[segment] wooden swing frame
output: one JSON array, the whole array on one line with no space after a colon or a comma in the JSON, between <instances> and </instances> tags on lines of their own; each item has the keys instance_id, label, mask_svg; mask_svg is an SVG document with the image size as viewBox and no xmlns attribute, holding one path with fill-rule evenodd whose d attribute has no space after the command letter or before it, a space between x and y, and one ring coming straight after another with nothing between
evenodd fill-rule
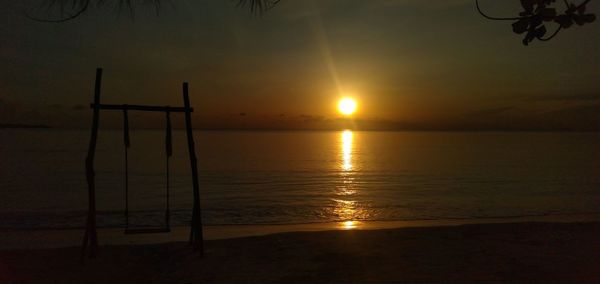
<instances>
[{"instance_id":1,"label":"wooden swing frame","mask_svg":"<svg viewBox=\"0 0 600 284\"><path fill-rule=\"evenodd\" d=\"M91 134L88 151L85 163L86 169L86 176L88 188L88 211L86 224L81 253L81 261L83 262L87 254L91 259L97 255L98 247L98 243L96 217L96 194L94 165L94 161L99 125L100 110L142 111L159 112L171 113L174 112L181 112L185 113L185 119L188 149L192 174L193 192L193 199L192 218L189 242L193 246L193 250L203 254L204 250L203 243L203 229L201 215L197 161L192 129L191 114L194 108L190 107L189 94L189 83L183 82L183 107L132 105L101 104L100 100L102 76L103 71L102 68L97 68L96 73L94 95L94 102L89 106L93 111Z\"/></svg>"}]
</instances>

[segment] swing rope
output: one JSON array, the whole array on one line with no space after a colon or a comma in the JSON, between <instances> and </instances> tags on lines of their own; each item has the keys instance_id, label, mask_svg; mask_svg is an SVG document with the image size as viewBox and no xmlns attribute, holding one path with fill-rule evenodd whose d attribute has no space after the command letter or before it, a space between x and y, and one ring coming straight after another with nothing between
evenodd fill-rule
<instances>
[{"instance_id":1,"label":"swing rope","mask_svg":"<svg viewBox=\"0 0 600 284\"><path fill-rule=\"evenodd\" d=\"M165 223L165 229L151 229L145 230L141 229L133 230L129 230L129 193L128 162L128 150L130 146L129 126L129 122L127 109L123 109L123 133L124 145L125 167L125 233L133 234L138 233L168 232L170 231L170 168L169 161L172 154L172 132L170 114L169 110L166 113L166 132L165 139L166 161L166 200Z\"/></svg>"},{"instance_id":2,"label":"swing rope","mask_svg":"<svg viewBox=\"0 0 600 284\"><path fill-rule=\"evenodd\" d=\"M129 208L128 204L129 204L128 198L129 194L128 181L128 149L130 145L129 126L128 113L125 108L123 111L124 122L123 129L124 146L125 166L125 218L126 226L125 224L126 230L129 226Z\"/></svg>"}]
</instances>

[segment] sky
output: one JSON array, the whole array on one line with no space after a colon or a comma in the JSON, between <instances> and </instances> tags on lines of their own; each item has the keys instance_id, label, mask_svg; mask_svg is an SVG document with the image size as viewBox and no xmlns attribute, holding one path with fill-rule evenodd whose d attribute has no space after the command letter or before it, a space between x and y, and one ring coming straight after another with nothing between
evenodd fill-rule
<instances>
[{"instance_id":1,"label":"sky","mask_svg":"<svg viewBox=\"0 0 600 284\"><path fill-rule=\"evenodd\" d=\"M600 130L600 29L596 23L563 31L553 40L546 42L535 41L528 47L521 45L522 36L512 33L511 22L488 21L478 14L472 0L283 0L273 9L261 15L253 14L228 0L172 1L156 13L153 7L137 6L133 17L126 11L117 12L111 5L94 7L75 20L59 24L36 22L25 17L23 11L41 15L35 0L27 2L0 0L0 123L44 124L59 128L88 128L90 123L95 68L104 68L102 102L115 104L182 105L181 85L184 80L190 83L191 102L195 109L193 122L195 127L205 129L335 129L347 127L376 130ZM519 1L481 0L482 8L491 15L514 16L520 11ZM132 127L144 128L163 127L163 114L136 114L130 116ZM341 96L353 96L358 102L358 111L350 120L337 113L336 102ZM101 127L120 128L120 113L102 113ZM600 1L591 1L587 9L598 14ZM174 119L174 124L181 126L182 119Z\"/></svg>"}]
</instances>

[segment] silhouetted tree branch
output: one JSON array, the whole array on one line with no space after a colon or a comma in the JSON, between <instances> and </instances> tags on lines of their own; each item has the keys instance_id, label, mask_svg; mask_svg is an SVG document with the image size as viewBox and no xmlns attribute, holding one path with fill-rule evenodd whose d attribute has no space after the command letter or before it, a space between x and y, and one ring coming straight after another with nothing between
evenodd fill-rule
<instances>
[{"instance_id":1,"label":"silhouetted tree branch","mask_svg":"<svg viewBox=\"0 0 600 284\"><path fill-rule=\"evenodd\" d=\"M581 26L585 24L594 22L596 18L595 14L590 13L586 13L586 6L592 0L584 0L579 4L574 4L566 0L562 1L565 6L561 14L558 12L556 0L519 0L523 9L517 17L500 17L490 16L481 9L480 0L475 0L476 7L479 13L488 20L513 21L512 25L513 31L518 34L525 34L523 41L523 45L528 45L535 39L542 41L547 41L553 38L561 31L569 28L575 24ZM158 14L164 1L169 2L173 0L43 0L47 2L49 8L58 8L60 12L60 17L56 19L40 18L29 16L29 17L38 21L59 23L75 19L87 11L92 5L97 6L105 5L112 3L118 6L119 10L125 8L129 9L131 15L133 16L134 6L139 5L153 6ZM230 1L237 2L237 6L247 8L253 13L261 13L272 8L282 0L228 0ZM557 26L555 30L549 34L545 24L553 21ZM70 13L64 12L70 9Z\"/></svg>"},{"instance_id":2,"label":"silhouetted tree branch","mask_svg":"<svg viewBox=\"0 0 600 284\"><path fill-rule=\"evenodd\" d=\"M153 6L158 14L164 2L171 2L171 0L87 0L45 0L48 9L57 8L59 11L59 17L54 19L35 17L26 12L27 17L36 21L58 23L64 22L75 19L87 11L92 6L112 5L117 6L119 10L127 8L133 17L135 5ZM269 10L282 0L228 0L236 3L237 7L243 7L247 8L254 13L260 13Z\"/></svg>"},{"instance_id":3,"label":"silhouetted tree branch","mask_svg":"<svg viewBox=\"0 0 600 284\"><path fill-rule=\"evenodd\" d=\"M559 14L554 6L555 0L520 0L521 4L524 10L520 12L518 17L496 17L490 16L482 11L478 0L475 0L476 6L479 13L484 17L491 20L511 21L515 21L512 25L513 31L518 34L525 34L522 44L527 45L535 39L543 41L547 41L555 37L561 30L570 28L574 24L581 26L585 24L594 22L596 18L595 14L586 13L586 6L592 0L585 0L579 5L571 3L567 0L563 0L565 7L563 12ZM553 22L557 24L557 27L553 33L547 36L548 31L545 25L548 22Z\"/></svg>"},{"instance_id":4,"label":"silhouetted tree branch","mask_svg":"<svg viewBox=\"0 0 600 284\"><path fill-rule=\"evenodd\" d=\"M32 16L27 13L24 14L29 18L37 21L59 23L68 21L76 18L82 14L87 10L89 6L90 0L77 1L73 1L72 7L78 9L70 15L63 16L65 9L65 1L59 1L53 0L49 6L50 8L54 5L58 5L61 13L61 18L57 19L53 19L39 18Z\"/></svg>"}]
</instances>

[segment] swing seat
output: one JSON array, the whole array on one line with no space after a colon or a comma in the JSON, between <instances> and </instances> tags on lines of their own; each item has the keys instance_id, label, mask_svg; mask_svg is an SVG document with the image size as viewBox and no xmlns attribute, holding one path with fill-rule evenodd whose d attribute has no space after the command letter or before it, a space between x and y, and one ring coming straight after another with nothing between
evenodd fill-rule
<instances>
[{"instance_id":1,"label":"swing seat","mask_svg":"<svg viewBox=\"0 0 600 284\"><path fill-rule=\"evenodd\" d=\"M171 231L169 227L157 228L148 227L150 228L129 228L125 229L124 233L127 234L131 235L136 234L148 234L163 233L167 233L171 232Z\"/></svg>"},{"instance_id":2,"label":"swing seat","mask_svg":"<svg viewBox=\"0 0 600 284\"><path fill-rule=\"evenodd\" d=\"M170 114L169 110L166 113L167 126L166 133L166 198L165 227L147 227L129 228L129 193L128 186L129 182L128 175L128 148L130 147L129 128L127 109L123 109L124 117L124 135L125 157L125 227L124 234L144 234L167 233L171 233L170 227L169 190L169 159L172 155L171 129Z\"/></svg>"}]
</instances>

